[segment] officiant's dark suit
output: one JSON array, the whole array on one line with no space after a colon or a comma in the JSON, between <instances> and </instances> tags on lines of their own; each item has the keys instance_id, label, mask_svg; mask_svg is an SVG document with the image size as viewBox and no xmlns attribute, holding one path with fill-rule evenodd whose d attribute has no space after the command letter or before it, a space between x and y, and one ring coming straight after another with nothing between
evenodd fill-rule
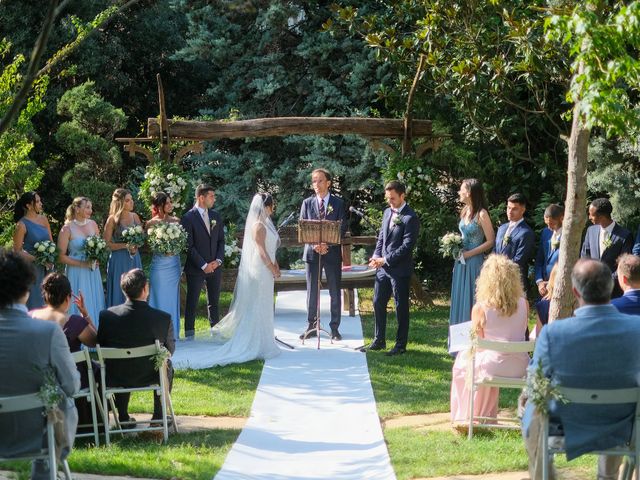
<instances>
[{"instance_id":1,"label":"officiant's dark suit","mask_svg":"<svg viewBox=\"0 0 640 480\"><path fill-rule=\"evenodd\" d=\"M631 253L633 248L634 240L630 231L615 223L611 229L611 217L612 207L609 200L603 198L594 200L589 207L589 218L594 224L588 228L583 243L581 253L581 258L590 258L602 261L611 269L614 282L614 289L612 294L612 298L620 297L623 293L617 281L617 258L624 253ZM602 252L600 248L600 233L602 228L611 230L607 242L608 244Z\"/></svg>"},{"instance_id":2,"label":"officiant's dark suit","mask_svg":"<svg viewBox=\"0 0 640 480\"><path fill-rule=\"evenodd\" d=\"M181 218L181 223L188 235L187 246L187 257L184 269L187 280L187 291L185 309L185 338L192 338L195 332L195 313L203 283L207 285L207 307L210 326L217 324L219 320L219 303L225 243L223 222L220 214L212 209L215 199L215 195L212 187L205 185L200 185L196 191L196 205Z\"/></svg>"},{"instance_id":3,"label":"officiant's dark suit","mask_svg":"<svg viewBox=\"0 0 640 480\"><path fill-rule=\"evenodd\" d=\"M144 274L141 269L134 269L124 274L121 284L127 298L125 303L100 312L97 340L101 347L126 348L150 345L157 340L172 354L175 350L175 337L170 314L151 307L147 302L149 287ZM131 387L148 385L158 381L158 372L147 356L142 358L107 361L107 383L111 386ZM127 411L130 393L116 394L116 405L119 412L120 420L125 421L129 418ZM132 295L123 284L128 276L137 276L135 280L145 285L140 295ZM159 397L154 394L154 419L161 418L161 407ZM173 369L169 362L169 383L173 377Z\"/></svg>"},{"instance_id":4,"label":"officiant's dark suit","mask_svg":"<svg viewBox=\"0 0 640 480\"><path fill-rule=\"evenodd\" d=\"M393 181L386 184L385 193L391 206L394 198L398 201L397 210L392 206L384 211L381 229L379 233L374 253L370 265L377 259L380 265L377 270L374 288L375 339L367 349L378 350L386 347L387 305L391 296L394 296L398 326L395 347L387 353L391 355L405 352L408 339L409 325L409 298L410 280L414 269L413 250L418 238L420 223L416 213L404 202L405 186L399 182Z\"/></svg>"},{"instance_id":5,"label":"officiant's dark suit","mask_svg":"<svg viewBox=\"0 0 640 480\"><path fill-rule=\"evenodd\" d=\"M326 254L320 255L311 244L305 244L304 248L303 257L305 264L307 287L308 330L313 331L317 312L318 298L318 267L322 258L321 265L325 273L330 295L330 307L331 315L330 326L333 339L341 340L338 329L341 321L341 299L340 290L342 267L342 245L330 245ZM345 219L345 209L343 200L328 191L331 181L331 174L322 168L312 171L312 182L317 193L303 201L300 212L300 220L322 220L341 221L341 238L345 237L347 226ZM325 201L324 205L320 205L321 196Z\"/></svg>"}]
</instances>

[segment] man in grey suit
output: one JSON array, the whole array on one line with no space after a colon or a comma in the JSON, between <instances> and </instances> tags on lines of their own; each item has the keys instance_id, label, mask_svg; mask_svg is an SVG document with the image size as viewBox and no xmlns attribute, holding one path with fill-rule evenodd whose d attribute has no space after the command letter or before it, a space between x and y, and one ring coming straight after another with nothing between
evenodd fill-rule
<instances>
[{"instance_id":1,"label":"man in grey suit","mask_svg":"<svg viewBox=\"0 0 640 480\"><path fill-rule=\"evenodd\" d=\"M17 253L2 251L0 257L0 350L0 396L13 396L38 392L43 385L45 372L51 371L66 397L58 404L65 417L68 444L62 454L63 459L68 456L77 425L77 412L72 396L80 389L80 375L72 358L65 335L56 323L31 318L27 313L26 304L31 286L35 280L34 268ZM36 410L0 415L0 456L14 456L39 451L46 444L45 421L40 408ZM48 479L50 474L47 460L34 461L31 479Z\"/></svg>"},{"instance_id":2,"label":"man in grey suit","mask_svg":"<svg viewBox=\"0 0 640 480\"><path fill-rule=\"evenodd\" d=\"M572 273L572 289L579 305L573 316L544 326L537 340L533 358L529 367L530 381L540 364L545 376L563 386L575 388L613 389L636 387L640 384L640 323L637 316L622 314L609 302L613 284L610 269L602 261L583 259L577 262ZM563 431L566 454L568 461L589 452L607 449L629 442L632 430L632 420L635 414L635 405L624 404L616 406L566 405L559 402L550 405L550 427ZM521 424L529 458L529 469L532 480L541 478L542 452L538 452L541 421L533 403L527 401ZM620 457L600 456L598 464L598 479L616 479Z\"/></svg>"}]
</instances>

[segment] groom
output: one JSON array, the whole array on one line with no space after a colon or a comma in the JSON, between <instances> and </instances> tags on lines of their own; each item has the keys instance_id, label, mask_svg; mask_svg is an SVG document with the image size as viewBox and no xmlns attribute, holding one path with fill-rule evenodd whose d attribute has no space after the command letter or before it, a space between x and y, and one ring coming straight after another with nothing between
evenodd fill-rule
<instances>
[{"instance_id":1,"label":"groom","mask_svg":"<svg viewBox=\"0 0 640 480\"><path fill-rule=\"evenodd\" d=\"M184 270L187 278L187 291L185 311L185 340L193 340L195 332L195 313L203 282L207 287L207 304L209 324L212 328L219 320L219 302L221 282L221 268L224 256L224 230L221 216L212 208L215 202L215 194L213 186L202 184L197 187L194 207L183 216L180 222L188 234L187 245L187 257Z\"/></svg>"},{"instance_id":2,"label":"groom","mask_svg":"<svg viewBox=\"0 0 640 480\"><path fill-rule=\"evenodd\" d=\"M323 244L305 244L303 256L305 263L307 289L308 327L300 336L301 339L312 337L316 335L316 329L315 325L318 302L318 271L320 264L325 273L330 293L331 315L330 327L332 339L341 341L342 337L338 330L341 318L341 303L340 290L342 262L342 245L330 245ZM324 220L341 221L341 239L345 236L347 225L344 220L345 214L343 200L329 193L332 177L328 170L321 168L313 170L311 177L314 195L304 200L301 208L300 215L300 220Z\"/></svg>"}]
</instances>

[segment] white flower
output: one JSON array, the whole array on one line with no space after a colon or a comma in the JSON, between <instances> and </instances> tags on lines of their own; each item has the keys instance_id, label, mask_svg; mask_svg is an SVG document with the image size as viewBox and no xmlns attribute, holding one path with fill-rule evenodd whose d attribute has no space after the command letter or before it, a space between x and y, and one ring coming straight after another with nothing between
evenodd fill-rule
<instances>
[{"instance_id":1,"label":"white flower","mask_svg":"<svg viewBox=\"0 0 640 480\"><path fill-rule=\"evenodd\" d=\"M157 238L159 239L163 239L164 237L164 235L162 231L158 231L156 235Z\"/></svg>"},{"instance_id":2,"label":"white flower","mask_svg":"<svg viewBox=\"0 0 640 480\"><path fill-rule=\"evenodd\" d=\"M87 243L89 247L93 247L95 246L95 242L93 240L89 240Z\"/></svg>"},{"instance_id":3,"label":"white flower","mask_svg":"<svg viewBox=\"0 0 640 480\"><path fill-rule=\"evenodd\" d=\"M150 228L148 231L148 233L150 236L153 235L154 231L154 228Z\"/></svg>"},{"instance_id":4,"label":"white flower","mask_svg":"<svg viewBox=\"0 0 640 480\"><path fill-rule=\"evenodd\" d=\"M54 245L51 245L49 248L49 252L52 253L54 253L56 248Z\"/></svg>"},{"instance_id":5,"label":"white flower","mask_svg":"<svg viewBox=\"0 0 640 480\"><path fill-rule=\"evenodd\" d=\"M168 179L172 179L174 175L173 173L169 173L167 176Z\"/></svg>"},{"instance_id":6,"label":"white flower","mask_svg":"<svg viewBox=\"0 0 640 480\"><path fill-rule=\"evenodd\" d=\"M135 231L138 233L142 233L143 229L142 231L142 227L143 226L139 225L135 227Z\"/></svg>"},{"instance_id":7,"label":"white flower","mask_svg":"<svg viewBox=\"0 0 640 480\"><path fill-rule=\"evenodd\" d=\"M41 244L39 244L37 248L37 251L40 252L44 252L45 250L45 246Z\"/></svg>"}]
</instances>

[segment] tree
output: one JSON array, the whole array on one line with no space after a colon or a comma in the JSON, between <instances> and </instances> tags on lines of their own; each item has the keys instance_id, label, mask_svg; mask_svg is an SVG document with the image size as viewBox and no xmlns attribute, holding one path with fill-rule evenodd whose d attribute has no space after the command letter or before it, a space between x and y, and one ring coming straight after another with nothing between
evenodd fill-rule
<instances>
[{"instance_id":1,"label":"tree","mask_svg":"<svg viewBox=\"0 0 640 480\"><path fill-rule=\"evenodd\" d=\"M600 127L609 135L622 135L640 128L640 113L637 108L633 108L632 95L640 94L640 62L637 55L640 38L640 2L631 2L628 6L619 1L612 9L606 2L588 1L575 6L570 13L554 15L547 22L549 40L564 47L571 58L572 83L567 96L573 104L571 133L569 139L567 193L563 234L558 265L559 270L551 304L550 319L563 318L571 314L573 301L570 285L570 272L578 257L582 227L585 215L584 207L587 187L588 143L592 128Z\"/></svg>"},{"instance_id":2,"label":"tree","mask_svg":"<svg viewBox=\"0 0 640 480\"><path fill-rule=\"evenodd\" d=\"M59 115L72 118L61 125L55 135L56 140L65 152L74 159L74 165L63 177L64 187L71 197L86 196L92 200L94 212L99 223L106 218L112 192L120 183L122 161L119 148L112 143L114 134L124 128L127 118L122 110L114 107L95 92L93 82L87 82L63 94L57 107Z\"/></svg>"}]
</instances>

